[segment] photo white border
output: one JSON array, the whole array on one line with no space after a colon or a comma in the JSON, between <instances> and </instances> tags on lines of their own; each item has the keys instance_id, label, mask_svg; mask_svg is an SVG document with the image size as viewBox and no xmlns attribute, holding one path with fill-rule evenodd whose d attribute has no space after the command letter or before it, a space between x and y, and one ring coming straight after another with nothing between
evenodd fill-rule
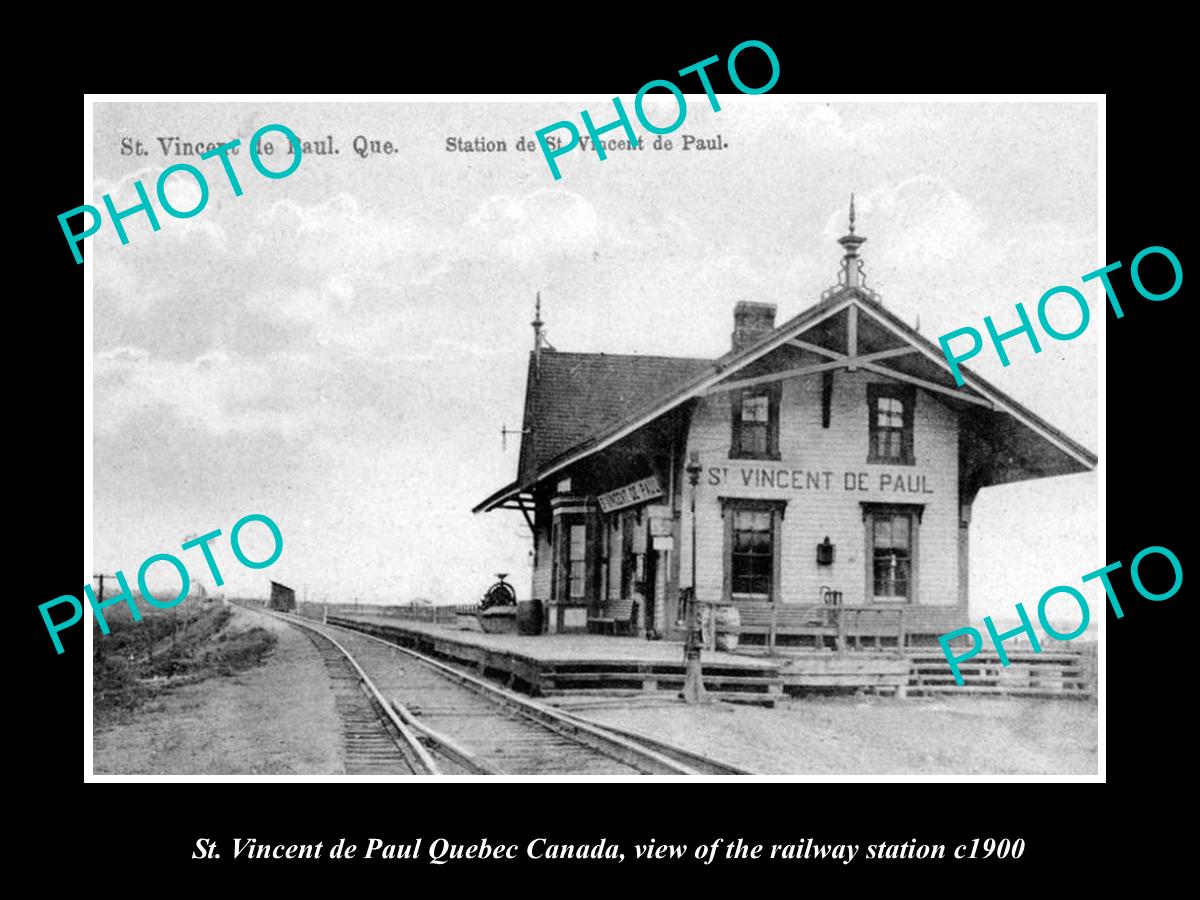
<instances>
[{"instance_id":1,"label":"photo white border","mask_svg":"<svg viewBox=\"0 0 1200 900\"><path fill-rule=\"evenodd\" d=\"M415 781L497 783L602 783L606 782L769 783L1106 783L1106 615L1098 614L1097 775L853 775L655 776L406 776L140 775L94 775L92 683L93 631L85 601L84 630L84 783L194 782L411 783ZM201 103L205 102L308 103L455 103L612 102L609 94L374 94L84 94L84 198L93 198L93 110L96 103ZM918 102L960 103L1069 102L1097 104L1098 196L1098 269L1107 264L1106 217L1106 94L856 94L832 93L824 94L753 94L755 102L913 103ZM93 270L90 253L84 255L85 320L84 385L84 532L84 584L92 584L94 519L93 500ZM1107 564L1106 549L1106 347L1107 316L1097 314L1098 335L1098 526L1097 568ZM1093 288L1099 292L1099 309L1104 310L1107 298L1098 282ZM706 95L687 93L687 97L702 98ZM1105 596L1097 608L1106 610Z\"/></svg>"}]
</instances>

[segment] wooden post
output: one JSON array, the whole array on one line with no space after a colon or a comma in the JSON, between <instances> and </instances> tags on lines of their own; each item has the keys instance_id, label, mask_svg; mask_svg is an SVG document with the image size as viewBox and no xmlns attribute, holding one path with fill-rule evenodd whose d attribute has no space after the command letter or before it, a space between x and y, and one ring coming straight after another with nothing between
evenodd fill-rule
<instances>
[{"instance_id":1,"label":"wooden post","mask_svg":"<svg viewBox=\"0 0 1200 900\"><path fill-rule=\"evenodd\" d=\"M841 653L846 649L845 644L846 637L845 634L845 615L844 610L832 606L833 613L836 617L837 625L836 650Z\"/></svg>"},{"instance_id":2,"label":"wooden post","mask_svg":"<svg viewBox=\"0 0 1200 900\"><path fill-rule=\"evenodd\" d=\"M778 620L777 604L773 602L771 605L771 619L768 637L768 647L769 653L773 655L775 651L775 647L777 628L777 618Z\"/></svg>"},{"instance_id":3,"label":"wooden post","mask_svg":"<svg viewBox=\"0 0 1200 900\"><path fill-rule=\"evenodd\" d=\"M849 371L855 371L857 367L855 362L858 355L857 320L857 308L851 305L847 311L847 367ZM852 274L848 272L848 279L856 277L857 273ZM851 265L855 264L852 259Z\"/></svg>"},{"instance_id":4,"label":"wooden post","mask_svg":"<svg viewBox=\"0 0 1200 900\"><path fill-rule=\"evenodd\" d=\"M905 611L902 607L899 611L898 632L898 649L902 654L905 646L906 638L904 624L904 615Z\"/></svg>"}]
</instances>

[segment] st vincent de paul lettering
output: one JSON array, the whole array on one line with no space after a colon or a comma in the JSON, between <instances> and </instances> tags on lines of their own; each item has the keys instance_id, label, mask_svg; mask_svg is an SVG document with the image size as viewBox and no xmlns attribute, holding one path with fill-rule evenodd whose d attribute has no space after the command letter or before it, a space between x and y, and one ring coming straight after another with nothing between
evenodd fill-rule
<instances>
[{"instance_id":1,"label":"st vincent de paul lettering","mask_svg":"<svg viewBox=\"0 0 1200 900\"><path fill-rule=\"evenodd\" d=\"M850 471L839 472L766 467L740 467L709 466L707 483L711 486L726 485L730 486L819 491L872 491L872 472ZM896 472L876 473L877 481L873 488L880 492L915 494L931 494L935 492L927 486L927 475Z\"/></svg>"}]
</instances>

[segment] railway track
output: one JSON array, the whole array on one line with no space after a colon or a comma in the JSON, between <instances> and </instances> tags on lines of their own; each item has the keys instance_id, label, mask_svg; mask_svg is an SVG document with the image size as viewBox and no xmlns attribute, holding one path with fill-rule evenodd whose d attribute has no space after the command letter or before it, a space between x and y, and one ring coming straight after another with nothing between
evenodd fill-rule
<instances>
[{"instance_id":1,"label":"railway track","mask_svg":"<svg viewBox=\"0 0 1200 900\"><path fill-rule=\"evenodd\" d=\"M699 774L728 776L754 774L748 771L708 756L653 737L637 730L599 723L574 713L563 713L571 717L589 723L661 753L693 769Z\"/></svg>"},{"instance_id":2,"label":"railway track","mask_svg":"<svg viewBox=\"0 0 1200 900\"><path fill-rule=\"evenodd\" d=\"M334 696L335 709L342 724L346 774L432 774L437 771L437 766L411 730L393 711L385 698L349 653L333 638L313 629L301 629L316 646L329 675Z\"/></svg>"},{"instance_id":3,"label":"railway track","mask_svg":"<svg viewBox=\"0 0 1200 900\"><path fill-rule=\"evenodd\" d=\"M418 747L428 758L421 771L409 760L410 769L421 774L559 775L728 775L748 773L698 753L632 731L616 729L553 708L500 687L413 650L344 627L313 622L294 615L262 610L306 631L320 648L323 641L338 650L370 688L365 692L386 699L389 731L410 739L409 752Z\"/></svg>"}]
</instances>

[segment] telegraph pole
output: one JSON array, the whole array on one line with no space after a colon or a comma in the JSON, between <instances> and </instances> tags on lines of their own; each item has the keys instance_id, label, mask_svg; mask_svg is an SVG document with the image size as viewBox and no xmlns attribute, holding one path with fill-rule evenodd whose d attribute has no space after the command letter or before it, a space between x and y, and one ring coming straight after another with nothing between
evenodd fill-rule
<instances>
[{"instance_id":1,"label":"telegraph pole","mask_svg":"<svg viewBox=\"0 0 1200 900\"><path fill-rule=\"evenodd\" d=\"M98 591L97 598L101 603L104 599L104 583L106 578L116 579L114 574L94 573L93 578L98 581ZM152 660L153 646L152 640L149 640L149 629L146 630L148 640L147 647L148 657Z\"/></svg>"},{"instance_id":2,"label":"telegraph pole","mask_svg":"<svg viewBox=\"0 0 1200 900\"><path fill-rule=\"evenodd\" d=\"M94 573L93 578L98 580L98 587L99 591L97 595L99 601L102 603L104 599L104 582L105 578L115 578L115 575L109 575L101 573Z\"/></svg>"},{"instance_id":3,"label":"telegraph pole","mask_svg":"<svg viewBox=\"0 0 1200 900\"><path fill-rule=\"evenodd\" d=\"M115 575L99 574L93 574L93 578L98 579L98 585L99 589L98 598L102 602L104 598L104 578L115 578Z\"/></svg>"}]
</instances>

